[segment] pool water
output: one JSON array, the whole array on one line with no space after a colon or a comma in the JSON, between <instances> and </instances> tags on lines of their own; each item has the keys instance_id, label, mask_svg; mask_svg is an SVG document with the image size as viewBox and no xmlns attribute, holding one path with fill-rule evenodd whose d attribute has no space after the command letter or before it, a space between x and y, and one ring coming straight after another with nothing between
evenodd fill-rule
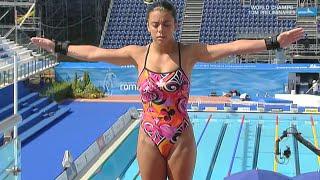
<instances>
[{"instance_id":1,"label":"pool water","mask_svg":"<svg viewBox=\"0 0 320 180\"><path fill-rule=\"evenodd\" d=\"M298 131L302 133L302 136L313 144L319 137L319 115L301 114L278 114L256 113L219 113L197 112L190 112L189 115L194 128L195 138L197 145L197 156L194 174L194 179L222 179L230 174L253 169L261 169L273 171L292 177L301 174L318 170L320 166L320 162L315 154L290 136L280 142L280 148L282 152L289 147L291 151L291 155L289 159L285 159L284 164L276 163L274 156L275 136L281 136L283 131L290 127L295 126ZM95 180L100 179L118 179L122 179L129 180L142 178L138 174L138 164L135 156L137 140L138 128L133 131L111 157L107 159L95 174L90 178ZM315 122L312 127L311 119ZM278 127L276 124L278 119Z\"/></svg>"}]
</instances>

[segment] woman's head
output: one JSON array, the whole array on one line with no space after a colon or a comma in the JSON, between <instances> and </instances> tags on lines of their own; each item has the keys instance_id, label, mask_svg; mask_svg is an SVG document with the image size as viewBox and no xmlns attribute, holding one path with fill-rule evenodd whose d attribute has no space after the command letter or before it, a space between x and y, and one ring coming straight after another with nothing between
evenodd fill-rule
<instances>
[{"instance_id":1,"label":"woman's head","mask_svg":"<svg viewBox=\"0 0 320 180\"><path fill-rule=\"evenodd\" d=\"M166 41L171 40L173 39L173 35L176 29L177 29L176 10L174 6L172 4L165 0L161 0L155 2L151 5L148 7L147 14L147 24L148 30L151 34L153 41L162 42Z\"/></svg>"},{"instance_id":2,"label":"woman's head","mask_svg":"<svg viewBox=\"0 0 320 180\"><path fill-rule=\"evenodd\" d=\"M156 10L165 11L171 12L170 13L174 19L175 23L177 21L177 17L176 8L169 2L165 0L160 0L155 2L154 2L150 5L148 6L147 13L147 21L149 21L150 13Z\"/></svg>"}]
</instances>

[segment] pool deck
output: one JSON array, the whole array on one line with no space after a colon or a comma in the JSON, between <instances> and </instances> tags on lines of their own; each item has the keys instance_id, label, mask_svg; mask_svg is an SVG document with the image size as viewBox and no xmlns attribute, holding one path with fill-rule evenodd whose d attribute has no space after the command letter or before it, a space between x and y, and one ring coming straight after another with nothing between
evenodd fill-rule
<instances>
[{"instance_id":1,"label":"pool deck","mask_svg":"<svg viewBox=\"0 0 320 180\"><path fill-rule=\"evenodd\" d=\"M141 102L140 96L136 95L112 95L110 96L98 99L80 99L76 101L95 102ZM195 103L199 102L202 104L220 104L229 103L231 102L231 98L222 96L214 96L216 97L208 96L190 96L189 101L189 103Z\"/></svg>"},{"instance_id":2,"label":"pool deck","mask_svg":"<svg viewBox=\"0 0 320 180\"><path fill-rule=\"evenodd\" d=\"M75 160L81 154L108 129L112 126L115 121L131 107L137 107L141 106L140 103L124 103L102 102L92 102L66 101L63 105L71 108L70 113L62 119L49 126L37 134L22 146L21 153L22 154L21 161L23 171L21 179L54 179L61 173L63 169L61 164L65 150L69 150Z\"/></svg>"},{"instance_id":3,"label":"pool deck","mask_svg":"<svg viewBox=\"0 0 320 180\"><path fill-rule=\"evenodd\" d=\"M319 114L320 112L320 107L314 106L301 106L291 107L292 103L273 102L253 101L248 100L246 101L241 100L223 96L190 96L188 103L191 107L187 110L194 111L199 111L222 112L246 112L259 113L263 112L268 113L298 113ZM136 95L112 95L107 97L96 99L77 99L73 101L82 102L97 102L118 103L137 103L141 105L141 101L140 96ZM194 110L193 104L197 105ZM258 107L260 103L263 106Z\"/></svg>"}]
</instances>

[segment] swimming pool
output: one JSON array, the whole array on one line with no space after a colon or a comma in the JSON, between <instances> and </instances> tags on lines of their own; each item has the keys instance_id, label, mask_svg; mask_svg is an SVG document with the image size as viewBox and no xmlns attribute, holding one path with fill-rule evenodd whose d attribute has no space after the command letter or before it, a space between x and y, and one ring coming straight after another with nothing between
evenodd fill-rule
<instances>
[{"instance_id":1,"label":"swimming pool","mask_svg":"<svg viewBox=\"0 0 320 180\"><path fill-rule=\"evenodd\" d=\"M197 160L194 175L194 179L222 179L227 176L230 170L230 174L247 170L256 169L263 169L277 172L291 177L308 172L317 171L320 166L320 162L315 154L291 137L283 140L280 144L280 150L285 150L287 145L291 150L291 155L288 161L284 164L279 164L275 162L274 153L274 144L276 136L281 136L283 131L292 126L296 126L297 130L302 133L302 136L314 144L319 137L319 115L301 114L278 114L256 113L219 113L197 112L188 112L193 125L197 147ZM138 175L138 165L135 156L135 150L137 142L138 128L136 127L117 149L112 156L107 159L91 177L92 180L107 179L141 179ZM237 145L237 138L240 131L239 141ZM313 126L310 119L315 121ZM278 127L276 124L278 119Z\"/></svg>"}]
</instances>

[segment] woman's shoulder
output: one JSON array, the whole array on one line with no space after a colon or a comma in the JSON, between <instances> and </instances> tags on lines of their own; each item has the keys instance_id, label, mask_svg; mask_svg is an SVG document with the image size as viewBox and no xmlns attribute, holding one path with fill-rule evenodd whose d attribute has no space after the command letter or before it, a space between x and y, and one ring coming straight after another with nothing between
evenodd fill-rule
<instances>
[{"instance_id":1,"label":"woman's shoulder","mask_svg":"<svg viewBox=\"0 0 320 180\"><path fill-rule=\"evenodd\" d=\"M184 52L184 54L187 53L189 57L191 56L195 49L196 48L198 47L199 43L180 43L180 48L183 54Z\"/></svg>"},{"instance_id":2,"label":"woman's shoulder","mask_svg":"<svg viewBox=\"0 0 320 180\"><path fill-rule=\"evenodd\" d=\"M147 50L147 45L143 46L139 45L130 45L123 47L127 49L127 50L132 52L135 53L143 52Z\"/></svg>"},{"instance_id":3,"label":"woman's shoulder","mask_svg":"<svg viewBox=\"0 0 320 180\"><path fill-rule=\"evenodd\" d=\"M180 41L180 46L182 49L187 50L187 51L192 49L202 44L203 43L194 42L196 43L181 43Z\"/></svg>"},{"instance_id":4,"label":"woman's shoulder","mask_svg":"<svg viewBox=\"0 0 320 180\"><path fill-rule=\"evenodd\" d=\"M135 60L137 64L143 64L142 58L143 59L144 59L146 51L147 51L148 46L146 45L147 46L133 45L130 45L123 47L126 48L126 52L130 55L129 56Z\"/></svg>"}]
</instances>

